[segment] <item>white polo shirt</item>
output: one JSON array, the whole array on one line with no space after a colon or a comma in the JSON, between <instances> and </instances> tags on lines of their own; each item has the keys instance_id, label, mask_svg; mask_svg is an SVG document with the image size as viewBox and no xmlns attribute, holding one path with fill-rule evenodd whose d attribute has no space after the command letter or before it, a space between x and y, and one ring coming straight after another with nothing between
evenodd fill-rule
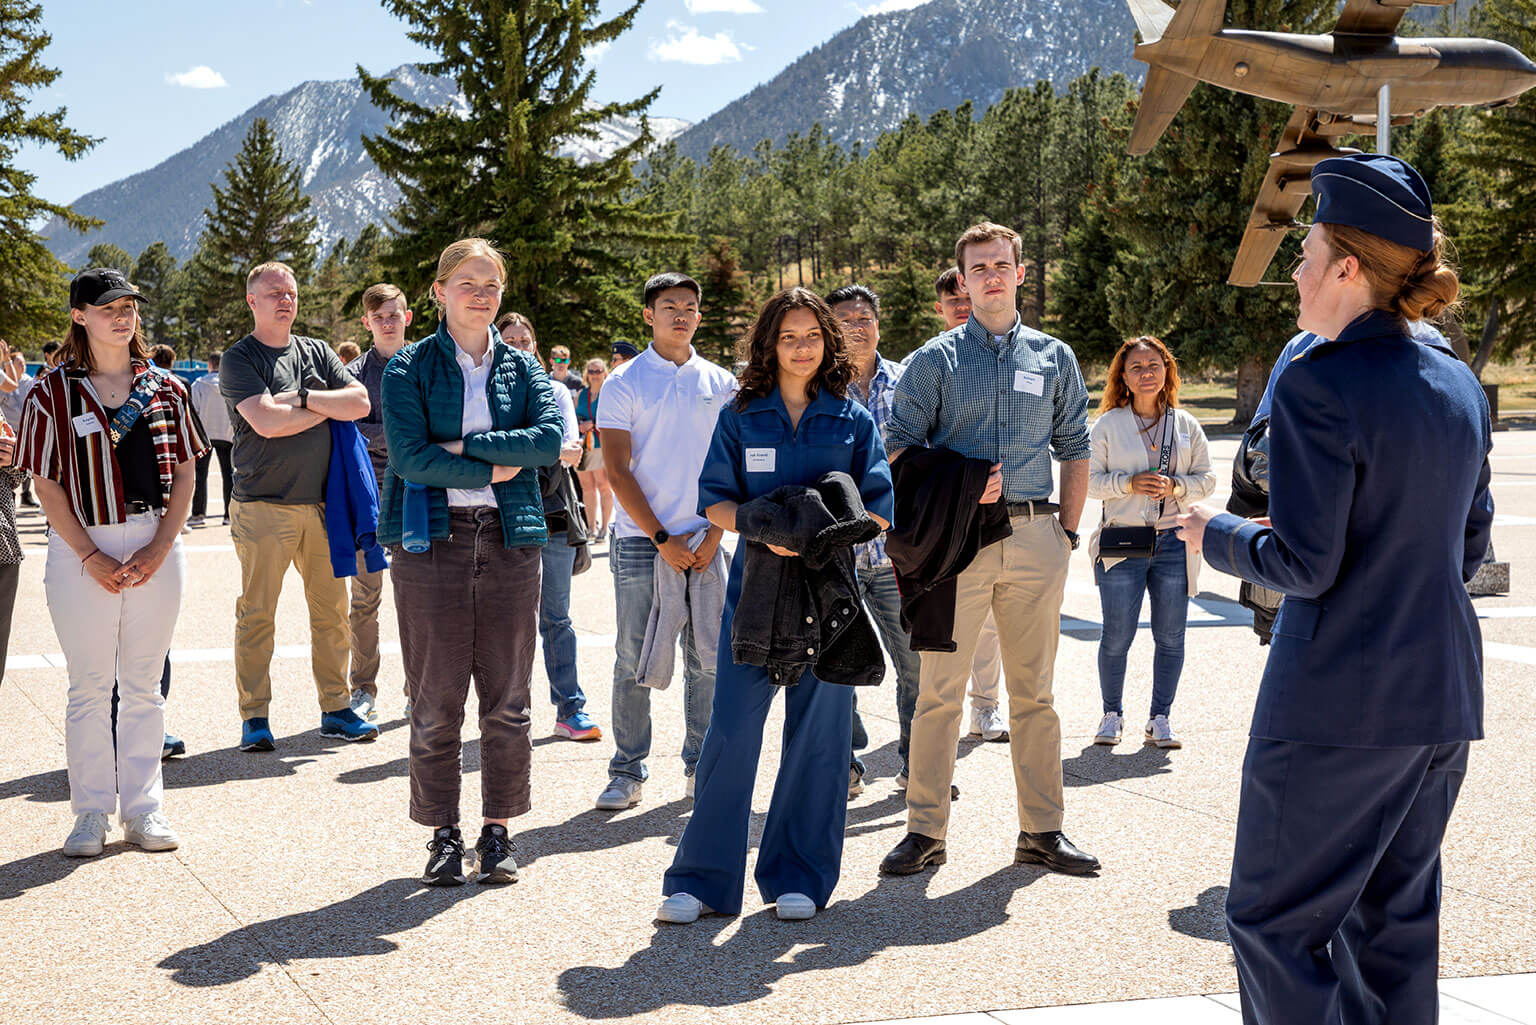
<instances>
[{"instance_id":1,"label":"white polo shirt","mask_svg":"<svg viewBox=\"0 0 1536 1025\"><path fill-rule=\"evenodd\" d=\"M488 400L488 382L494 359L495 332L492 328L493 341L478 364L455 340L455 358L463 374L462 418L461 435L492 430L494 426ZM497 506L494 489L490 485L477 489L447 489L448 504L453 507Z\"/></svg>"},{"instance_id":2,"label":"white polo shirt","mask_svg":"<svg viewBox=\"0 0 1536 1025\"><path fill-rule=\"evenodd\" d=\"M631 439L631 471L652 510L669 534L686 535L709 525L697 511L699 478L721 408L738 390L737 380L729 371L699 356L691 347L688 361L680 367L648 348L637 357L612 372L604 384L597 416L598 429L627 431ZM614 524L618 537L650 536L639 528L619 502Z\"/></svg>"}]
</instances>

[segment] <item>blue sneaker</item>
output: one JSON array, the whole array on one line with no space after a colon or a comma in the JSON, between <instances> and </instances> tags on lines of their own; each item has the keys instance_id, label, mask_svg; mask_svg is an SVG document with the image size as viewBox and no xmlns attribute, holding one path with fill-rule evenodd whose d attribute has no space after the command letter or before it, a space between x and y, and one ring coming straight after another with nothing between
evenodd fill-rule
<instances>
[{"instance_id":1,"label":"blue sneaker","mask_svg":"<svg viewBox=\"0 0 1536 1025\"><path fill-rule=\"evenodd\" d=\"M254 717L243 722L240 750L247 752L270 751L274 750L275 744L273 735L269 728L268 721L266 717Z\"/></svg>"},{"instance_id":2,"label":"blue sneaker","mask_svg":"<svg viewBox=\"0 0 1536 1025\"><path fill-rule=\"evenodd\" d=\"M583 711L577 711L567 718L557 721L555 725L556 734L575 741L595 741L601 739L602 731L591 717Z\"/></svg>"},{"instance_id":3,"label":"blue sneaker","mask_svg":"<svg viewBox=\"0 0 1536 1025\"><path fill-rule=\"evenodd\" d=\"M320 733L322 737L341 739L354 742L375 740L379 734L378 728L364 720L348 707L334 712L323 713L321 718Z\"/></svg>"}]
</instances>

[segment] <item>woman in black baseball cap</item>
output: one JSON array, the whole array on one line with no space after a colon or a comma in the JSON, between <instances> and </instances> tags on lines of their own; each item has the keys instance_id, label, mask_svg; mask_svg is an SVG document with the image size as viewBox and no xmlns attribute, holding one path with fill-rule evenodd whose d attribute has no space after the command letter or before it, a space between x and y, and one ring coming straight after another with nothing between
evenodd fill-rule
<instances>
[{"instance_id":1,"label":"woman in black baseball cap","mask_svg":"<svg viewBox=\"0 0 1536 1025\"><path fill-rule=\"evenodd\" d=\"M68 667L66 755L75 825L62 850L68 856L101 854L111 812L118 810L127 842L152 851L175 849L179 841L162 813L163 699L159 683L181 601L184 561L179 536L190 506L197 458L210 448L179 379L149 363L137 306L144 299L118 270L97 268L81 272L70 284L70 320L58 366L38 379L24 404L15 465L30 471L51 529L45 573L46 600ZM110 720L114 681L121 697L115 734Z\"/></svg>"}]
</instances>

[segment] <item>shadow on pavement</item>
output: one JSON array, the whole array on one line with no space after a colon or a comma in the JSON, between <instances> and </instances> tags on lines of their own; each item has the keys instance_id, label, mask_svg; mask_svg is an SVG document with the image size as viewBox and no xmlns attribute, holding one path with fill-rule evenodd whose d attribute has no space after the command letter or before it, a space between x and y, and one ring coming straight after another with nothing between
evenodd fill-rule
<instances>
[{"instance_id":1,"label":"shadow on pavement","mask_svg":"<svg viewBox=\"0 0 1536 1025\"><path fill-rule=\"evenodd\" d=\"M1228 890L1227 886L1214 886L1206 889L1199 894L1194 905L1173 909L1168 912L1169 925L1173 931L1190 937L1224 943L1229 943L1225 922L1225 902Z\"/></svg>"},{"instance_id":2,"label":"shadow on pavement","mask_svg":"<svg viewBox=\"0 0 1536 1025\"><path fill-rule=\"evenodd\" d=\"M861 964L885 949L907 946L925 947L961 941L1008 922L1007 907L1014 893L1041 876L1041 870L1010 866L945 896L929 900L925 893L936 873L930 871L911 877L882 876L876 888L859 899L838 901L808 922L779 922L770 909L740 919L740 929L721 942L718 938L734 919L713 915L688 926L657 925L651 944L618 967L580 966L562 972L557 983L567 1009L587 1019L626 1018L671 1006L728 1007L765 998L779 981L795 973L832 970Z\"/></svg>"},{"instance_id":3,"label":"shadow on pavement","mask_svg":"<svg viewBox=\"0 0 1536 1025\"><path fill-rule=\"evenodd\" d=\"M109 842L101 855L94 858L79 858L65 857L58 848L41 852L0 866L0 901L14 899L32 889L61 881L86 864L103 860L134 849L120 841L115 843ZM69 824L61 822L60 831L61 843Z\"/></svg>"},{"instance_id":4,"label":"shadow on pavement","mask_svg":"<svg viewBox=\"0 0 1536 1025\"><path fill-rule=\"evenodd\" d=\"M1150 745L1144 745L1127 754L1116 754L1112 748L1094 744L1090 742L1078 756L1062 760L1063 784L1068 787L1080 787L1135 778L1146 778L1172 772L1171 756L1167 750Z\"/></svg>"},{"instance_id":5,"label":"shadow on pavement","mask_svg":"<svg viewBox=\"0 0 1536 1025\"><path fill-rule=\"evenodd\" d=\"M413 877L386 881L341 902L235 929L207 943L187 948L163 959L157 967L172 971L171 979L182 986L203 987L226 985L257 975L264 965L282 966L296 960L384 955L399 948L388 936L412 930L460 901L488 891L477 885L438 888L426 887Z\"/></svg>"}]
</instances>

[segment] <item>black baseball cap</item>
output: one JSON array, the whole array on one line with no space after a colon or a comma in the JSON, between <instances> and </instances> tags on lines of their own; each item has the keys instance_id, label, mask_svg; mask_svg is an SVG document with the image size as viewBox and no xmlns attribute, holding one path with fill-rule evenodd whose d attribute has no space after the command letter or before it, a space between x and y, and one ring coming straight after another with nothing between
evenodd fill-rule
<instances>
[{"instance_id":1,"label":"black baseball cap","mask_svg":"<svg viewBox=\"0 0 1536 1025\"><path fill-rule=\"evenodd\" d=\"M637 347L628 341L619 340L614 342L611 347L611 354L615 356L621 356L627 359L633 359L639 355L639 351Z\"/></svg>"},{"instance_id":2,"label":"black baseball cap","mask_svg":"<svg viewBox=\"0 0 1536 1025\"><path fill-rule=\"evenodd\" d=\"M146 303L148 298L135 290L122 272L112 268L94 268L80 272L72 279L70 287L70 307L75 308L83 306L102 306L124 297L131 297Z\"/></svg>"}]
</instances>

